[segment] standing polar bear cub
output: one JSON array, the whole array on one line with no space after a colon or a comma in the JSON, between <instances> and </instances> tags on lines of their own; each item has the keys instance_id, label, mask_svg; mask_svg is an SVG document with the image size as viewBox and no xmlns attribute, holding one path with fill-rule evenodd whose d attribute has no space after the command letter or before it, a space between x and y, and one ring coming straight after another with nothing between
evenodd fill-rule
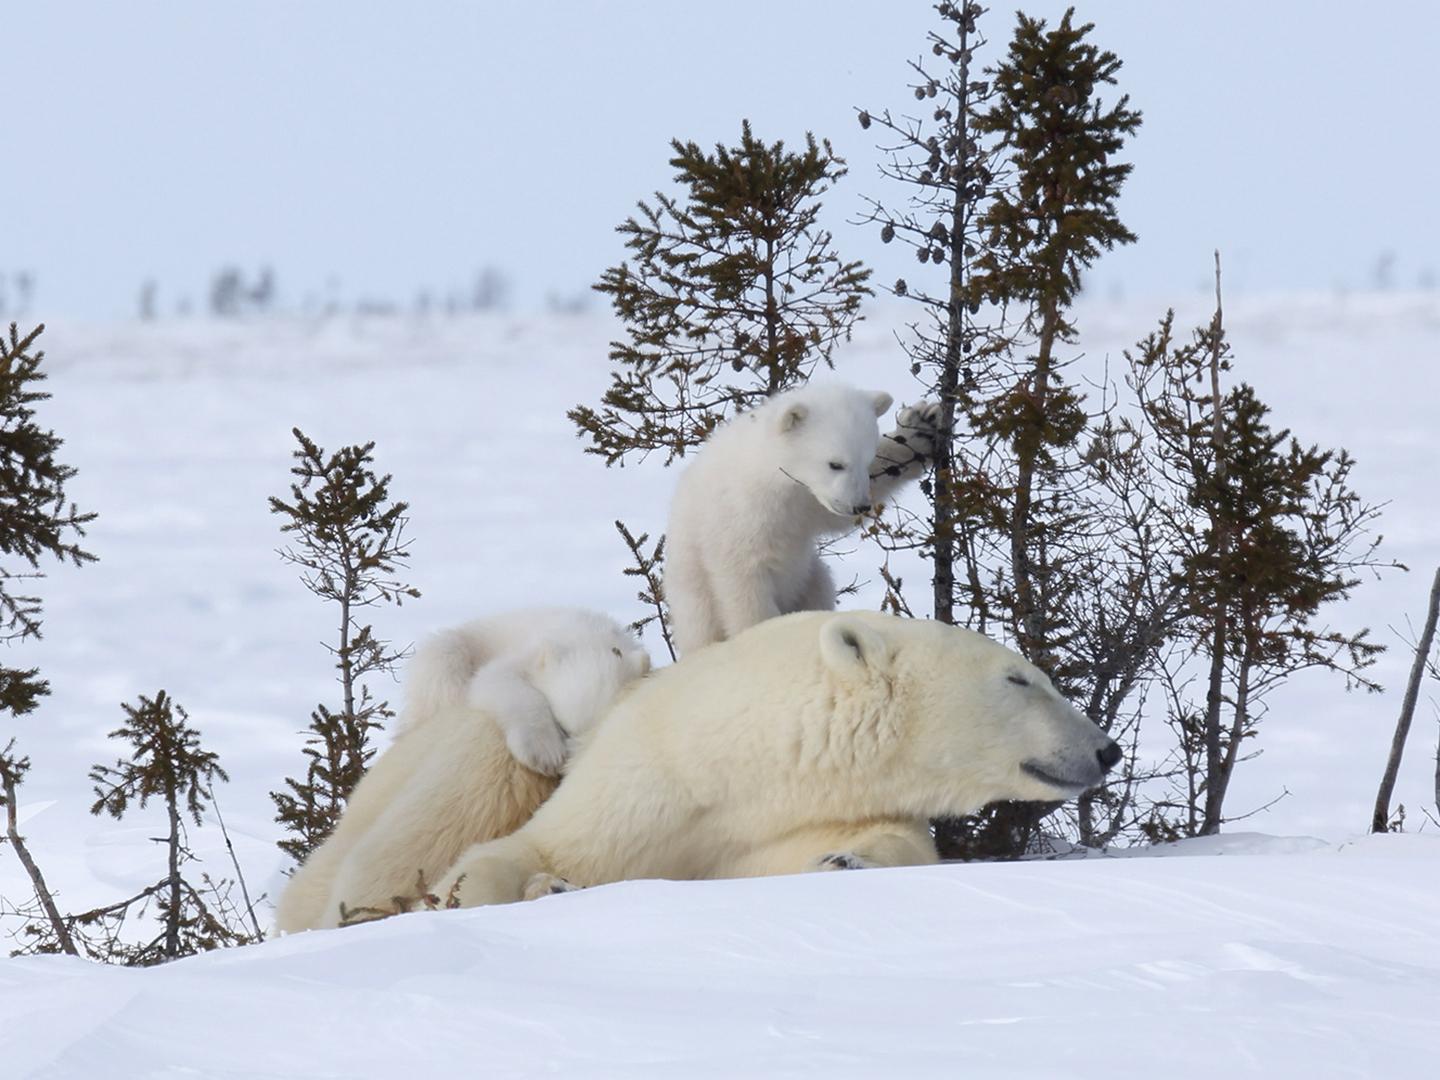
<instances>
[{"instance_id":1,"label":"standing polar bear cub","mask_svg":"<svg viewBox=\"0 0 1440 1080\"><path fill-rule=\"evenodd\" d=\"M406 704L397 738L359 781L335 830L293 875L277 903L277 929L284 933L338 925L341 907L387 909L395 898L416 895L418 879L430 885L469 845L505 835L524 823L554 790L572 740L586 733L624 686L649 670L649 658L633 637L607 616L579 609L540 609L485 618L436 635L417 652L407 676Z\"/></svg>"},{"instance_id":2,"label":"standing polar bear cub","mask_svg":"<svg viewBox=\"0 0 1440 1080\"><path fill-rule=\"evenodd\" d=\"M678 481L666 534L667 556L664 583L677 648L683 655L713 641L723 640L773 616L804 610L832 610L837 597L834 583L816 548L818 537L848 532L860 517L922 471L934 448L939 406L929 403L899 411L896 430L881 438L877 421L892 405L891 395L840 385L805 385L778 395L716 429Z\"/></svg>"},{"instance_id":3,"label":"standing polar bear cub","mask_svg":"<svg viewBox=\"0 0 1440 1080\"><path fill-rule=\"evenodd\" d=\"M469 849L439 884L446 892L455 885L461 906L509 902L551 891L562 882L585 886L636 878L700 879L934 862L934 847L920 822L933 816L970 814L992 801L1068 799L1097 784L1122 755L1117 745L1057 693L1044 674L1013 652L974 632L939 623L870 613L800 613L765 622L653 675L624 696L586 739L559 789L525 826L506 838Z\"/></svg>"}]
</instances>

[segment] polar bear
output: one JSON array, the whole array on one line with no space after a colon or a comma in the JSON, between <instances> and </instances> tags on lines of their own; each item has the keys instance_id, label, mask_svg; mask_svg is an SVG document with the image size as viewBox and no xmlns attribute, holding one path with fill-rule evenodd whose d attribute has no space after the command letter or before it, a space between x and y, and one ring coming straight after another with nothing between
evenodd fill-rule
<instances>
[{"instance_id":1,"label":"polar bear","mask_svg":"<svg viewBox=\"0 0 1440 1080\"><path fill-rule=\"evenodd\" d=\"M933 453L940 407L932 402L899 411L896 430L882 439L876 422L892 405L891 395L840 385L807 385L782 393L715 430L677 482L668 525L663 590L669 606L674 644L681 655L777 615L803 610L832 610L837 599L834 582L816 547L818 537L848 532L860 517L922 471Z\"/></svg>"},{"instance_id":2,"label":"polar bear","mask_svg":"<svg viewBox=\"0 0 1440 1080\"><path fill-rule=\"evenodd\" d=\"M400 719L401 730L445 712L450 702L463 698L493 716L513 757L528 768L547 776L558 776L567 755L569 741L593 722L597 701L614 695L618 679L626 681L649 669L649 658L642 647L609 616L583 609L561 607L528 609L485 617L435 634L412 660L407 683L407 707Z\"/></svg>"},{"instance_id":3,"label":"polar bear","mask_svg":"<svg viewBox=\"0 0 1440 1080\"><path fill-rule=\"evenodd\" d=\"M1044 674L1013 651L965 628L875 613L797 613L766 621L654 674L623 697L584 741L558 791L526 825L507 837L469 849L439 882L465 906L516 901L572 884L581 887L634 878L703 879L935 862L935 849L922 821L930 817L966 815L995 800L1061 800L1092 788L1121 757L1119 746L1058 694Z\"/></svg>"},{"instance_id":4,"label":"polar bear","mask_svg":"<svg viewBox=\"0 0 1440 1080\"><path fill-rule=\"evenodd\" d=\"M406 703L395 742L375 761L353 791L336 829L293 875L277 903L276 929L285 932L338 925L341 905L385 909L398 897L415 896L418 878L430 884L471 844L507 834L524 823L555 788L570 742L587 731L623 687L649 671L649 657L632 635L607 616L581 609L554 608L515 612L475 621L437 634L416 653L407 676Z\"/></svg>"}]
</instances>

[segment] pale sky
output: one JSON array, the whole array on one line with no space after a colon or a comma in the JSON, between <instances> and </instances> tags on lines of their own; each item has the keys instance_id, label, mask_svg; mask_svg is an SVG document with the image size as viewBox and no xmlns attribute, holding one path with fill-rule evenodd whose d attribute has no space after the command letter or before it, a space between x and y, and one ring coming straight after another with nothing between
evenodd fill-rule
<instances>
[{"instance_id":1,"label":"pale sky","mask_svg":"<svg viewBox=\"0 0 1440 1080\"><path fill-rule=\"evenodd\" d=\"M624 250L613 229L638 199L667 184L669 138L736 141L742 116L765 138L801 143L807 129L830 138L852 172L827 198L826 217L842 254L870 262L880 282L914 270L914 259L850 224L862 193L894 199L900 192L874 172L879 156L854 119L854 106L906 108L906 60L920 55L934 12L921 0L781 0L458 3L429 0L210 3L198 0L0 0L0 41L4 42L6 167L0 171L0 275L29 270L37 282L30 315L51 319L133 315L142 281L156 279L163 311L185 295L199 302L219 265L273 266L286 304L337 283L339 295L412 302L420 290L467 289L479 266L498 265L513 281L517 308L584 291ZM1440 43L1440 4L1417 0L1358 5L1327 0L1078 0L1078 15L1097 24L1093 39L1125 60L1120 82L1146 120L1128 155L1136 167L1119 209L1141 242L1102 260L1089 281L1098 294L1177 298L1203 286L1215 246L1225 251L1228 293L1369 287L1388 252L1396 288L1440 277L1439 170L1433 60ZM981 25L996 46L1008 38L1016 5L995 3ZM1057 19L1066 4L1034 0L1024 10Z\"/></svg>"}]
</instances>

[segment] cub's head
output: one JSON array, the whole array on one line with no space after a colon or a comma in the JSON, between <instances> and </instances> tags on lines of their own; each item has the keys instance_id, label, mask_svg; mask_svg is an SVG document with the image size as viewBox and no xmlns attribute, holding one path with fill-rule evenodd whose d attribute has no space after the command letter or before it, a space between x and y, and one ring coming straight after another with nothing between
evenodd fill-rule
<instances>
[{"instance_id":1,"label":"cub's head","mask_svg":"<svg viewBox=\"0 0 1440 1080\"><path fill-rule=\"evenodd\" d=\"M869 470L875 458L880 438L877 419L888 411L894 401L888 393L864 391L846 386L807 386L776 398L771 420L782 447L780 468L791 480L803 486L826 511L841 517L853 517L869 511L871 502L871 481Z\"/></svg>"},{"instance_id":2,"label":"cub's head","mask_svg":"<svg viewBox=\"0 0 1440 1080\"><path fill-rule=\"evenodd\" d=\"M589 730L623 689L650 670L650 656L633 635L609 618L597 613L577 612L574 621L546 641L530 665L529 680L547 699L557 722L573 738Z\"/></svg>"},{"instance_id":3,"label":"cub's head","mask_svg":"<svg viewBox=\"0 0 1440 1080\"><path fill-rule=\"evenodd\" d=\"M856 687L885 685L906 775L914 775L918 812L933 816L969 814L997 800L1052 801L1070 799L1099 784L1122 755L1121 748L1092 722L1059 695L1045 674L1013 651L971 631L927 620L910 620L870 613L847 613L827 619L820 627L820 656L836 680Z\"/></svg>"}]
</instances>

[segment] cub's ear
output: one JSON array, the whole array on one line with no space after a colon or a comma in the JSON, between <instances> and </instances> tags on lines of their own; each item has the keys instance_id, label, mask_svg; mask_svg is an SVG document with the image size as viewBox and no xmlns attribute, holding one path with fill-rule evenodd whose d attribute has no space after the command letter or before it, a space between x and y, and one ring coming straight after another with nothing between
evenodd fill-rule
<instances>
[{"instance_id":1,"label":"cub's ear","mask_svg":"<svg viewBox=\"0 0 1440 1080\"><path fill-rule=\"evenodd\" d=\"M876 417L883 417L889 410L893 404L893 396L883 391L873 392L871 396Z\"/></svg>"},{"instance_id":2,"label":"cub's ear","mask_svg":"<svg viewBox=\"0 0 1440 1080\"><path fill-rule=\"evenodd\" d=\"M802 424L807 417L809 412L808 407L801 403L796 403L787 408L780 418L779 429L782 433L790 431Z\"/></svg>"},{"instance_id":3,"label":"cub's ear","mask_svg":"<svg viewBox=\"0 0 1440 1080\"><path fill-rule=\"evenodd\" d=\"M888 670L891 659L890 646L882 635L859 618L840 615L827 620L821 628L819 641L821 658L828 668L839 675L852 678L862 678L869 674Z\"/></svg>"}]
</instances>

